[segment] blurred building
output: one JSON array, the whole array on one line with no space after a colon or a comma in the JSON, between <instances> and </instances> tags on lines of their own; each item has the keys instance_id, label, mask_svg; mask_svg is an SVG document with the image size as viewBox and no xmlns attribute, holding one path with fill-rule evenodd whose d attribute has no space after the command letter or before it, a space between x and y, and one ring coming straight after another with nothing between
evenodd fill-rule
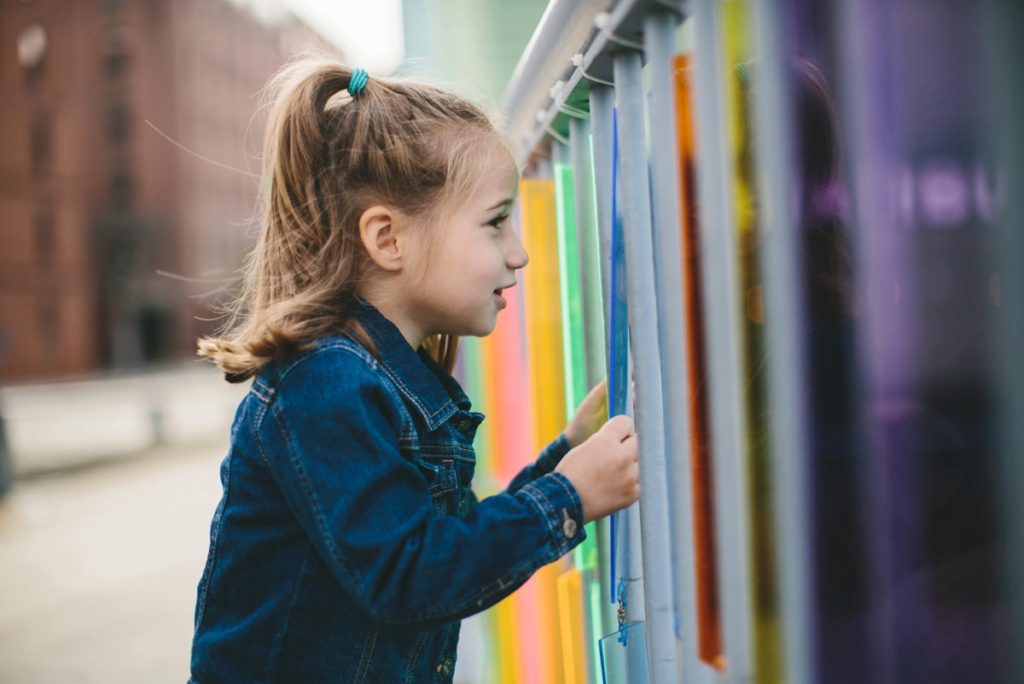
<instances>
[{"instance_id":1,"label":"blurred building","mask_svg":"<svg viewBox=\"0 0 1024 684\"><path fill-rule=\"evenodd\" d=\"M0 110L0 351L0 381L18 381L135 367L192 355L195 338L214 329L207 292L229 287L252 235L250 224L257 192L262 121L257 115L261 87L286 58L304 49L332 50L308 27L269 1L252 5L224 0L0 0L0 87L5 105Z\"/></svg>"}]
</instances>

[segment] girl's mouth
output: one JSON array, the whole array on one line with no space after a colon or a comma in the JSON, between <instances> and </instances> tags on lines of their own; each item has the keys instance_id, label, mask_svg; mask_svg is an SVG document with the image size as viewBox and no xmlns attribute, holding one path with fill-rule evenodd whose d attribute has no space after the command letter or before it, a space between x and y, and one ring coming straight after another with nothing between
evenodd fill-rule
<instances>
[{"instance_id":1,"label":"girl's mouth","mask_svg":"<svg viewBox=\"0 0 1024 684\"><path fill-rule=\"evenodd\" d=\"M493 298L498 309L499 310L505 309L508 303L502 294L504 290L516 286L516 281L514 281L506 286L500 287L493 290Z\"/></svg>"}]
</instances>

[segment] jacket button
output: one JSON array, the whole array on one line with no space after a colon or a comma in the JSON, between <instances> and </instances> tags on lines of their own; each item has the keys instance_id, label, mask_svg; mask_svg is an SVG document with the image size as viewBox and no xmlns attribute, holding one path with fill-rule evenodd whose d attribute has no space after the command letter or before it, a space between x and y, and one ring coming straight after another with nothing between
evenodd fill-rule
<instances>
[{"instance_id":1,"label":"jacket button","mask_svg":"<svg viewBox=\"0 0 1024 684\"><path fill-rule=\"evenodd\" d=\"M563 535L567 538L571 538L575 536L578 530L578 524L574 519L570 517L568 510L563 508L563 512L564 520L562 526Z\"/></svg>"},{"instance_id":2,"label":"jacket button","mask_svg":"<svg viewBox=\"0 0 1024 684\"><path fill-rule=\"evenodd\" d=\"M454 664L451 658L446 658L437 666L436 671L446 676L448 676L452 674Z\"/></svg>"},{"instance_id":3,"label":"jacket button","mask_svg":"<svg viewBox=\"0 0 1024 684\"><path fill-rule=\"evenodd\" d=\"M472 427L472 423L468 418L460 419L456 426L457 429L461 432L466 432Z\"/></svg>"}]
</instances>

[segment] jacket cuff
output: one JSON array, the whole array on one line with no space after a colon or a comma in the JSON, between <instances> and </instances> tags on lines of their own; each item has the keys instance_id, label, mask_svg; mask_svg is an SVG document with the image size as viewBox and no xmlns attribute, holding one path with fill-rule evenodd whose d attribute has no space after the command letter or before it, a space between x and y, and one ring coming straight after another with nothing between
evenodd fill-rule
<instances>
[{"instance_id":1,"label":"jacket cuff","mask_svg":"<svg viewBox=\"0 0 1024 684\"><path fill-rule=\"evenodd\" d=\"M523 486L520 492L525 495L541 513L546 523L555 553L551 560L562 556L586 539L583 521L582 505L575 488L565 476L557 472L551 472Z\"/></svg>"},{"instance_id":2,"label":"jacket cuff","mask_svg":"<svg viewBox=\"0 0 1024 684\"><path fill-rule=\"evenodd\" d=\"M568 452L570 450L570 446L564 432L561 432L557 438L547 445L538 457L536 463L540 473L544 474L552 472L557 465Z\"/></svg>"}]
</instances>

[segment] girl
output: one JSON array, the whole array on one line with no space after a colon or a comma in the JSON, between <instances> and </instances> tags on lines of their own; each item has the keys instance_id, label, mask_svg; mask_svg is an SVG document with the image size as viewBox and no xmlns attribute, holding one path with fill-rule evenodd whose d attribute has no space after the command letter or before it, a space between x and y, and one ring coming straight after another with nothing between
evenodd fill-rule
<instances>
[{"instance_id":1,"label":"girl","mask_svg":"<svg viewBox=\"0 0 1024 684\"><path fill-rule=\"evenodd\" d=\"M460 619L488 608L515 590L539 568L565 554L585 539L583 525L639 499L637 441L626 416L604 422L604 387L591 391L565 431L500 494L478 502L470 487L474 467L473 436L481 419L451 374L457 336L490 334L527 255L508 222L519 175L508 147L483 112L459 97L427 85L377 79L332 63L302 61L283 70L271 85L278 91L264 147L264 219L235 322L224 338L199 340L199 353L216 361L231 382L253 379L232 426L230 451L220 467L224 494L213 517L208 561L198 587L190 681L199 684L223 682L444 682L452 679Z\"/></svg>"}]
</instances>

